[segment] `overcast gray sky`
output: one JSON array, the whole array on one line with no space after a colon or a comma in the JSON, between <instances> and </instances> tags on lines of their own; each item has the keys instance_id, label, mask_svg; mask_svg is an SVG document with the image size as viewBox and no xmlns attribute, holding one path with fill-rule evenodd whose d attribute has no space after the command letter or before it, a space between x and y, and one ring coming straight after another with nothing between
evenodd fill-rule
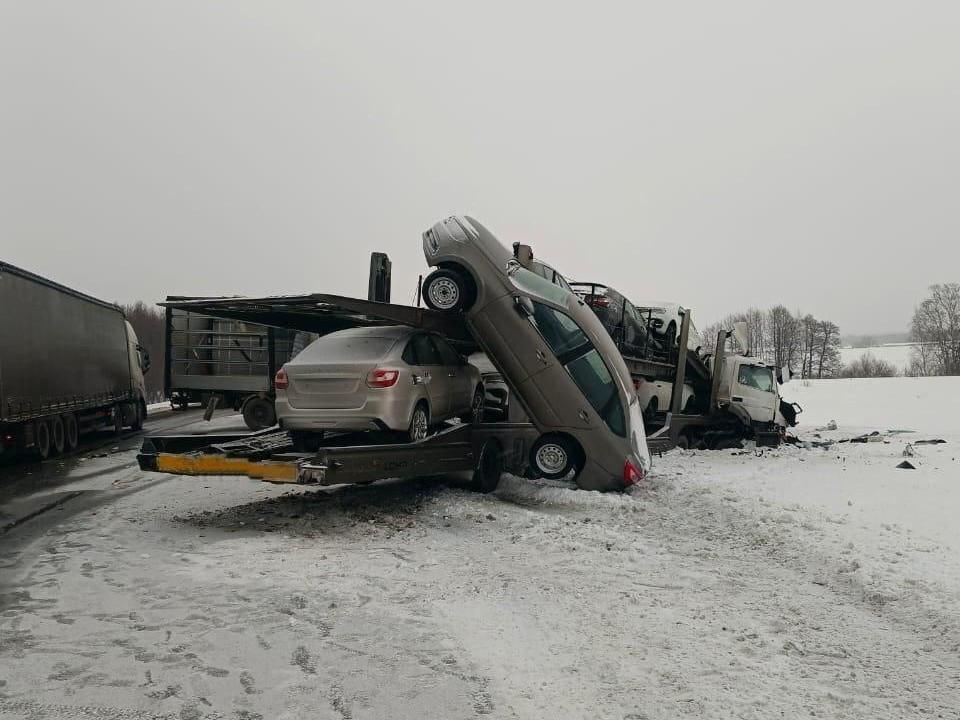
<instances>
[{"instance_id":1,"label":"overcast gray sky","mask_svg":"<svg viewBox=\"0 0 960 720\"><path fill-rule=\"evenodd\" d=\"M419 233L452 212L475 215L506 243L523 240L570 278L604 281L635 299L673 300L690 305L700 325L746 306L781 303L836 320L847 333L905 329L914 305L931 282L960 281L960 41L960 2L783 2L617 3L497 2L374 3L85 0L0 0L0 257L105 299L154 301L168 294L275 294L308 291L364 294L369 251L387 251L394 262L394 300L408 302L424 265Z\"/></svg>"}]
</instances>

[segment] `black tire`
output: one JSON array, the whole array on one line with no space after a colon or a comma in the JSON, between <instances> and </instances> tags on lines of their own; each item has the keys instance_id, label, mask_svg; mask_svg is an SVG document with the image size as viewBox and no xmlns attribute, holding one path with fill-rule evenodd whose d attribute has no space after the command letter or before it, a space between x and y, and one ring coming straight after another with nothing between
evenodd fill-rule
<instances>
[{"instance_id":1,"label":"black tire","mask_svg":"<svg viewBox=\"0 0 960 720\"><path fill-rule=\"evenodd\" d=\"M424 440L429 434L430 430L429 419L429 410L425 402L420 401L415 407L412 413L408 429L405 434L405 437L408 442L416 442Z\"/></svg>"},{"instance_id":2,"label":"black tire","mask_svg":"<svg viewBox=\"0 0 960 720\"><path fill-rule=\"evenodd\" d=\"M65 446L68 452L76 449L79 443L79 426L75 415L71 413L62 416L62 420L64 427Z\"/></svg>"},{"instance_id":3,"label":"black tire","mask_svg":"<svg viewBox=\"0 0 960 720\"><path fill-rule=\"evenodd\" d=\"M658 411L659 409L658 404L659 402L657 397L653 396L649 401L647 406L644 411L644 415L646 420L652 420Z\"/></svg>"},{"instance_id":4,"label":"black tire","mask_svg":"<svg viewBox=\"0 0 960 720\"><path fill-rule=\"evenodd\" d=\"M668 326L665 335L665 343L668 353L673 349L677 342L677 328L675 323L671 322Z\"/></svg>"},{"instance_id":5,"label":"black tire","mask_svg":"<svg viewBox=\"0 0 960 720\"><path fill-rule=\"evenodd\" d=\"M530 466L535 476L553 480L563 479L572 471L578 474L582 464L582 452L577 443L568 437L560 435L543 435L532 445L530 453Z\"/></svg>"},{"instance_id":6,"label":"black tire","mask_svg":"<svg viewBox=\"0 0 960 720\"><path fill-rule=\"evenodd\" d=\"M475 299L475 291L472 280L466 274L450 268L440 268L427 276L423 283L421 294L424 301L429 308L440 311L453 313L466 311L473 303Z\"/></svg>"},{"instance_id":7,"label":"black tire","mask_svg":"<svg viewBox=\"0 0 960 720\"><path fill-rule=\"evenodd\" d=\"M137 402L136 416L131 426L134 431L138 431L142 430L145 422L147 412L145 403L141 402Z\"/></svg>"},{"instance_id":8,"label":"black tire","mask_svg":"<svg viewBox=\"0 0 960 720\"><path fill-rule=\"evenodd\" d=\"M484 493L490 493L497 489L503 470L503 464L500 444L496 440L490 439L481 446L480 454L472 476L470 486L473 491Z\"/></svg>"},{"instance_id":9,"label":"black tire","mask_svg":"<svg viewBox=\"0 0 960 720\"><path fill-rule=\"evenodd\" d=\"M48 421L50 434L51 450L56 454L63 454L65 447L65 430L63 422L59 416L54 416Z\"/></svg>"},{"instance_id":10,"label":"black tire","mask_svg":"<svg viewBox=\"0 0 960 720\"><path fill-rule=\"evenodd\" d=\"M312 432L308 431L291 431L290 434L295 452L309 453L318 452L323 438L323 431Z\"/></svg>"},{"instance_id":11,"label":"black tire","mask_svg":"<svg viewBox=\"0 0 960 720\"><path fill-rule=\"evenodd\" d=\"M41 461L50 458L51 442L50 431L49 426L46 420L37 420L34 425L34 448Z\"/></svg>"},{"instance_id":12,"label":"black tire","mask_svg":"<svg viewBox=\"0 0 960 720\"><path fill-rule=\"evenodd\" d=\"M265 429L274 426L277 422L274 404L271 400L259 396L255 396L247 400L244 404L242 410L243 419L248 428L253 431Z\"/></svg>"},{"instance_id":13,"label":"black tire","mask_svg":"<svg viewBox=\"0 0 960 720\"><path fill-rule=\"evenodd\" d=\"M114 434L118 436L122 434L124 425L123 410L122 405L118 404L113 406L112 414Z\"/></svg>"},{"instance_id":14,"label":"black tire","mask_svg":"<svg viewBox=\"0 0 960 720\"><path fill-rule=\"evenodd\" d=\"M459 419L464 423L477 424L483 421L485 406L485 393L482 385L478 385L475 389L472 399L470 412L461 415Z\"/></svg>"}]
</instances>

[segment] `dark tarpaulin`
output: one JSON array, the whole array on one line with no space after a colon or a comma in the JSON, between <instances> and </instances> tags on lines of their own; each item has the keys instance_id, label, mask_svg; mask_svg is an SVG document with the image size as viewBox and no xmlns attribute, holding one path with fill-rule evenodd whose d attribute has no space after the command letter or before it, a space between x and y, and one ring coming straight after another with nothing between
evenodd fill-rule
<instances>
[{"instance_id":1,"label":"dark tarpaulin","mask_svg":"<svg viewBox=\"0 0 960 720\"><path fill-rule=\"evenodd\" d=\"M192 297L170 296L159 305L200 314L316 333L321 335L348 328L366 326L404 325L437 332L466 349L476 346L462 317L458 315L449 315L433 310L326 294L305 295L252 298L242 297Z\"/></svg>"}]
</instances>

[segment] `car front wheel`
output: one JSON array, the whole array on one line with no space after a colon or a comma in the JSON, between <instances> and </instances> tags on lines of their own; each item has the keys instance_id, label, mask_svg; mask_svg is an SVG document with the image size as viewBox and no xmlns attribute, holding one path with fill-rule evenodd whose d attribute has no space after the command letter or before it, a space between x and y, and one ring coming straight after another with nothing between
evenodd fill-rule
<instances>
[{"instance_id":1,"label":"car front wheel","mask_svg":"<svg viewBox=\"0 0 960 720\"><path fill-rule=\"evenodd\" d=\"M461 312L467 310L473 302L473 290L472 283L464 274L449 268L441 268L430 274L424 281L421 293L425 303L429 308L445 312Z\"/></svg>"}]
</instances>

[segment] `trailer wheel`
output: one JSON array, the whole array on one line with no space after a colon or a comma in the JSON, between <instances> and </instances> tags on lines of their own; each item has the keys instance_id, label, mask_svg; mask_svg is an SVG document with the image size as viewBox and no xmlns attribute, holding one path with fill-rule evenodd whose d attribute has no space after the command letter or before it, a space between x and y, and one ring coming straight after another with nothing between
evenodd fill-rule
<instances>
[{"instance_id":1,"label":"trailer wheel","mask_svg":"<svg viewBox=\"0 0 960 720\"><path fill-rule=\"evenodd\" d=\"M49 425L46 420L37 420L34 425L34 444L36 452L41 460L49 459L51 446Z\"/></svg>"},{"instance_id":2,"label":"trailer wheel","mask_svg":"<svg viewBox=\"0 0 960 720\"><path fill-rule=\"evenodd\" d=\"M472 281L463 273L453 269L444 267L433 272L424 280L421 292L424 301L429 308L445 312L461 312L469 309L475 298L475 293Z\"/></svg>"},{"instance_id":3,"label":"trailer wheel","mask_svg":"<svg viewBox=\"0 0 960 720\"><path fill-rule=\"evenodd\" d=\"M576 442L566 436L556 435L542 435L533 445L530 452L530 465L536 476L552 480L563 479L572 471L578 471L582 463L581 459L582 453Z\"/></svg>"},{"instance_id":4,"label":"trailer wheel","mask_svg":"<svg viewBox=\"0 0 960 720\"><path fill-rule=\"evenodd\" d=\"M470 487L475 491L483 493L490 493L497 489L503 469L501 450L499 442L493 439L489 439L482 446L472 477Z\"/></svg>"},{"instance_id":5,"label":"trailer wheel","mask_svg":"<svg viewBox=\"0 0 960 720\"><path fill-rule=\"evenodd\" d=\"M65 446L68 452L76 449L79 443L79 430L76 415L69 413L62 416L62 421L64 428Z\"/></svg>"},{"instance_id":6,"label":"trailer wheel","mask_svg":"<svg viewBox=\"0 0 960 720\"><path fill-rule=\"evenodd\" d=\"M242 412L244 421L248 428L252 430L259 430L269 428L276 424L276 414L273 402L264 397L256 396L247 400L243 405Z\"/></svg>"},{"instance_id":7,"label":"trailer wheel","mask_svg":"<svg viewBox=\"0 0 960 720\"><path fill-rule=\"evenodd\" d=\"M49 424L52 450L57 454L63 453L65 446L65 430L63 422L59 416L55 416L50 419Z\"/></svg>"},{"instance_id":8,"label":"trailer wheel","mask_svg":"<svg viewBox=\"0 0 960 720\"><path fill-rule=\"evenodd\" d=\"M141 401L137 403L136 410L136 416L131 426L134 431L141 431L145 422L147 412L146 411L146 404Z\"/></svg>"}]
</instances>

